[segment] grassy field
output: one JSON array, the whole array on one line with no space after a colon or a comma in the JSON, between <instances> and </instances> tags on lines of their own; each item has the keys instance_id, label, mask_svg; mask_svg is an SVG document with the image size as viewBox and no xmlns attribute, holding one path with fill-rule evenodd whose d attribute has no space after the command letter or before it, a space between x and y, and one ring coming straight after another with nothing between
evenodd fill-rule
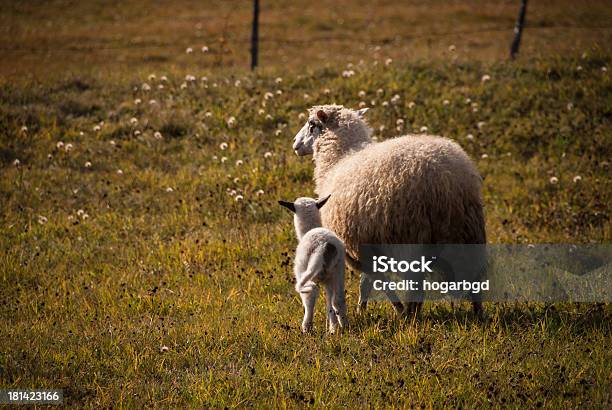
<instances>
[{"instance_id":1,"label":"grassy field","mask_svg":"<svg viewBox=\"0 0 612 410\"><path fill-rule=\"evenodd\" d=\"M527 30L520 61L506 62L508 32L498 37L473 32L456 39L440 38L410 55L392 52L394 41L368 56L371 46L350 48L356 59L342 58L342 42L301 55L295 46L262 49L265 65L259 73L244 72L242 50L217 54L218 34L232 25L218 22L237 2L181 3L175 9L138 0L125 4L74 3L12 3L0 12L3 57L0 63L0 379L1 388L63 388L67 404L76 407L382 407L611 407L611 310L609 305L487 305L488 323L474 321L467 306L429 305L416 321L396 318L387 304L374 304L364 316L355 314L359 273L346 274L351 331L329 337L323 330L323 303L318 303L314 334L303 336L299 329L303 307L293 289L292 262L295 241L291 219L275 200L313 194L312 161L294 156L291 139L304 122L298 116L315 103L334 102L351 106L370 105L369 120L378 139L422 130L456 139L473 158L484 178L488 238L491 243L611 242L612 82L610 78L610 12L601 1L578 9L569 2L533 5L533 23L541 22L541 30ZM263 16L263 36L274 38L301 20L304 39L316 36L331 19L346 18L342 33L330 28L333 36L371 37L376 27L407 33L460 30L466 27L513 27L515 3L484 4L472 16L470 7L444 2L385 10L357 2L354 8L338 3L322 21L308 19L324 6L312 0L301 16L299 5L288 6L282 20L283 2L270 2L271 16ZM212 39L210 61L203 61L200 39L185 35L198 24ZM563 38L551 22L577 27L588 24L601 28L568 30ZM377 24L366 31L358 21L366 15ZM122 48L129 43L158 44L159 48ZM62 29L45 31L43 21ZM247 21L247 7L235 14ZM534 35L548 32L549 43ZM400 31L404 21L418 22ZM228 51L239 47L228 39Z\"/></svg>"}]
</instances>

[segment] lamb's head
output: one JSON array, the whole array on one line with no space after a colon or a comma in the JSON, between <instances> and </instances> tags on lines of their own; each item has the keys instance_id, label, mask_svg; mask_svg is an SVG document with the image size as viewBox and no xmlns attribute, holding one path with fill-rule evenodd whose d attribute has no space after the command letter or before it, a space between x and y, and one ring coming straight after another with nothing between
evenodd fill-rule
<instances>
[{"instance_id":1,"label":"lamb's head","mask_svg":"<svg viewBox=\"0 0 612 410\"><path fill-rule=\"evenodd\" d=\"M323 106L314 106L309 111L309 116L307 122L297 134L294 139L293 148L298 156L310 155L314 153L317 140L320 138L324 139L327 132L342 138L350 138L352 141L346 141L347 144L359 144L370 141L370 130L363 117L369 108L357 110L348 109L338 105L325 105Z\"/></svg>"},{"instance_id":2,"label":"lamb's head","mask_svg":"<svg viewBox=\"0 0 612 410\"><path fill-rule=\"evenodd\" d=\"M304 234L310 230L322 226L320 212L320 208L327 202L331 195L325 197L318 200L306 197L297 198L295 202L281 201L277 201L280 205L290 210L294 213L294 223L298 239L301 239Z\"/></svg>"}]
</instances>

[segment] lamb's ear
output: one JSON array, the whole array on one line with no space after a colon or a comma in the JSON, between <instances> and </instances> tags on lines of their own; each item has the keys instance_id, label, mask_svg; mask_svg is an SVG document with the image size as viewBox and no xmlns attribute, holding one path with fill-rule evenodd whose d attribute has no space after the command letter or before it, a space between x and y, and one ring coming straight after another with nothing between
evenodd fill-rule
<instances>
[{"instance_id":1,"label":"lamb's ear","mask_svg":"<svg viewBox=\"0 0 612 410\"><path fill-rule=\"evenodd\" d=\"M360 118L364 118L365 115L369 109L369 108L365 107L367 108L363 108L356 111L359 117Z\"/></svg>"},{"instance_id":2,"label":"lamb's ear","mask_svg":"<svg viewBox=\"0 0 612 410\"><path fill-rule=\"evenodd\" d=\"M296 211L294 203L280 200L278 201L279 205L280 205L286 208L295 213Z\"/></svg>"},{"instance_id":3,"label":"lamb's ear","mask_svg":"<svg viewBox=\"0 0 612 410\"><path fill-rule=\"evenodd\" d=\"M318 209L320 209L328 201L331 196L331 194L330 193L327 197L319 199L316 203Z\"/></svg>"},{"instance_id":4,"label":"lamb's ear","mask_svg":"<svg viewBox=\"0 0 612 410\"><path fill-rule=\"evenodd\" d=\"M318 110L316 114L318 119L323 123L326 123L329 117L327 113L326 113L322 110Z\"/></svg>"}]
</instances>

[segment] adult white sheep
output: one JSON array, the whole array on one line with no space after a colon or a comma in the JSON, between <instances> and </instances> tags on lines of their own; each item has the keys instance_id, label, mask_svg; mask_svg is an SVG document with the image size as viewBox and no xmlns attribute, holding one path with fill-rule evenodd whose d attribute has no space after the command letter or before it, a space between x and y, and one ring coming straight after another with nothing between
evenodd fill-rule
<instances>
[{"instance_id":1,"label":"adult white sheep","mask_svg":"<svg viewBox=\"0 0 612 410\"><path fill-rule=\"evenodd\" d=\"M409 135L376 143L372 141L370 129L363 117L367 109L355 111L337 105L313 106L307 122L295 137L293 148L298 156L313 154L315 166L314 175L316 193L321 197L334 193L327 206L321 212L323 225L336 233L345 243L348 263L355 269L360 269L359 244L485 244L486 239L481 190L482 179L471 160L459 145L447 138L425 135ZM366 308L368 294L371 288L362 274L359 303L360 312ZM404 313L404 306L394 294L388 293L397 313ZM474 312L482 316L482 306L479 300L473 299ZM409 303L407 311L415 311L421 304Z\"/></svg>"},{"instance_id":2,"label":"adult white sheep","mask_svg":"<svg viewBox=\"0 0 612 410\"><path fill-rule=\"evenodd\" d=\"M338 325L342 328L348 325L344 292L345 248L341 240L331 231L321 226L320 208L327 202L330 196L316 201L311 198L298 198L295 202L279 201L279 204L294 212L294 224L297 237L299 242L297 247L294 268L296 279L295 289L300 295L304 308L304 316L302 324L303 332L311 331L315 304L319 293L318 284L324 285L326 291L327 319L329 333L335 333Z\"/></svg>"}]
</instances>

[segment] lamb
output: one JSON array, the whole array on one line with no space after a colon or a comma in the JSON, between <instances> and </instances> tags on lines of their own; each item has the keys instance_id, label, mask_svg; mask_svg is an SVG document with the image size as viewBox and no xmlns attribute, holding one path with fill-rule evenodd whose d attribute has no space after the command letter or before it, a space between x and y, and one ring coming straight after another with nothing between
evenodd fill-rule
<instances>
[{"instance_id":1,"label":"lamb","mask_svg":"<svg viewBox=\"0 0 612 410\"><path fill-rule=\"evenodd\" d=\"M458 144L446 138L428 135L407 135L377 143L372 141L371 130L364 119L367 108L356 111L336 105L312 106L307 122L295 137L293 148L298 156L313 154L315 191L320 197L335 193L321 214L323 225L335 232L345 243L348 263L354 269L360 269L361 264L359 244L485 244L486 238L481 190L482 180L472 161ZM397 313L417 312L421 303L409 303L406 308L393 293L388 293ZM366 275L362 275L358 308L360 312L365 310L370 289ZM472 301L474 312L482 316L482 306L476 295Z\"/></svg>"},{"instance_id":2,"label":"lamb","mask_svg":"<svg viewBox=\"0 0 612 410\"><path fill-rule=\"evenodd\" d=\"M319 293L318 284L324 285L326 293L327 323L329 333L335 333L339 324L341 329L348 325L344 291L345 249L344 244L331 230L321 227L320 208L330 199L330 195L317 201L311 198L302 197L293 202L279 201L279 204L294 212L294 224L297 237L299 242L296 251L294 270L296 279L295 289L300 295L305 311L302 326L303 333L309 332L312 328L314 308Z\"/></svg>"}]
</instances>

